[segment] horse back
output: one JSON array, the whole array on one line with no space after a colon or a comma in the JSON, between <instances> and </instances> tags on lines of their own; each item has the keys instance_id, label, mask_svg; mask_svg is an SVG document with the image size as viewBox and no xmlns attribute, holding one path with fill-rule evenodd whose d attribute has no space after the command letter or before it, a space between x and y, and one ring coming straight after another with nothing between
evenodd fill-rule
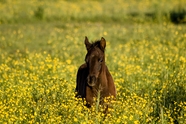
<instances>
[{"instance_id":1,"label":"horse back","mask_svg":"<svg viewBox=\"0 0 186 124\"><path fill-rule=\"evenodd\" d=\"M83 98L87 97L86 96L86 88L87 84L86 81L87 83L88 70L87 66L85 63L83 64L79 67L77 74L76 83L76 89L75 90L77 94L76 93L76 97Z\"/></svg>"}]
</instances>

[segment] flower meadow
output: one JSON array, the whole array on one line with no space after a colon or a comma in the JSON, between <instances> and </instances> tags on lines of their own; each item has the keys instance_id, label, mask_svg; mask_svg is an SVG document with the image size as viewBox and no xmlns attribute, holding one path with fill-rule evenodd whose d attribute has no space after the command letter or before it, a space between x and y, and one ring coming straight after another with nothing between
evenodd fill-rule
<instances>
[{"instance_id":1,"label":"flower meadow","mask_svg":"<svg viewBox=\"0 0 186 124\"><path fill-rule=\"evenodd\" d=\"M27 3L28 9L25 9L21 2L15 3L13 10L3 14L0 26L0 123L43 123L92 124L97 123L114 124L143 124L150 123L172 124L177 123L184 124L186 121L186 35L186 27L184 24L176 25L163 19L161 22L150 22L142 17L138 18L134 17L132 22L118 21L122 15L117 14L117 24L112 20L104 20L109 18L111 13L107 13L100 9L105 6L105 1L100 2L96 1L91 2L95 9L99 12L104 15L100 20L96 21L97 12L87 9L91 14L91 16L79 9L89 2L80 2L72 1L68 2L63 1L64 4L74 8L69 10L65 7L60 9L69 12L69 15L63 15L72 19L59 20L63 12L57 13L57 8L60 8L61 2L56 0L55 2L39 2L38 0ZM75 98L76 74L79 66L83 63L86 52L84 41L85 36L89 36L89 40L93 41L103 37L107 40L106 53L106 63L114 79L117 91L117 99L110 101L110 107L106 116L103 112L104 108L95 101L95 104L89 109L84 106L85 103L80 99ZM150 3L142 1L146 6L145 10L140 9L141 4L138 5L138 9L142 12L148 10L149 5L151 8L155 2ZM7 2L0 2L1 7L5 8L12 5L10 0ZM130 6L125 1L125 10L131 12ZM115 8L114 14L121 11L122 7ZM45 9L32 10L37 5ZM46 12L51 9L54 9L55 14ZM26 12L25 22L21 20ZM81 18L75 16L82 12ZM113 5L112 0L106 4ZM23 14L19 9L26 10ZM132 3L132 5L137 6L137 2ZM109 11L111 7L106 7L105 9ZM115 4L122 4L122 0ZM73 9L78 11L74 13ZM166 4L166 0L162 4ZM157 6L161 6L157 2ZM30 15L27 14L31 10Z\"/></svg>"}]
</instances>

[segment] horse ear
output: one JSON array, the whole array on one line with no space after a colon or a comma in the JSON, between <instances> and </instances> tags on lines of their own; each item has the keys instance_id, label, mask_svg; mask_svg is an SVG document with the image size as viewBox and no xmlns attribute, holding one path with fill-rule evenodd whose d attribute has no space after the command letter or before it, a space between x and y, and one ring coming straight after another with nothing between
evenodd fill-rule
<instances>
[{"instance_id":1,"label":"horse ear","mask_svg":"<svg viewBox=\"0 0 186 124\"><path fill-rule=\"evenodd\" d=\"M106 41L102 36L100 43L100 45L103 49L104 50L106 46Z\"/></svg>"},{"instance_id":2,"label":"horse ear","mask_svg":"<svg viewBox=\"0 0 186 124\"><path fill-rule=\"evenodd\" d=\"M91 46L91 44L88 39L86 35L85 37L85 41L84 42L87 50L89 50L89 49Z\"/></svg>"}]
</instances>

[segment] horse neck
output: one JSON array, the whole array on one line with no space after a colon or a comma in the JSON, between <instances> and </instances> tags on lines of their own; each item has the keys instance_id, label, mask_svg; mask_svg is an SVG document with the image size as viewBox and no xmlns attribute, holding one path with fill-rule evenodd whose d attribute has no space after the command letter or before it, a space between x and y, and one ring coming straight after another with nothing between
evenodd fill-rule
<instances>
[{"instance_id":1,"label":"horse neck","mask_svg":"<svg viewBox=\"0 0 186 124\"><path fill-rule=\"evenodd\" d=\"M100 75L106 75L106 67L105 60L102 64L101 71L100 70Z\"/></svg>"},{"instance_id":2,"label":"horse neck","mask_svg":"<svg viewBox=\"0 0 186 124\"><path fill-rule=\"evenodd\" d=\"M99 84L103 86L107 85L106 82L107 82L107 78L106 74L107 68L105 62L103 62L100 74L99 75Z\"/></svg>"},{"instance_id":3,"label":"horse neck","mask_svg":"<svg viewBox=\"0 0 186 124\"><path fill-rule=\"evenodd\" d=\"M106 73L106 64L105 59L105 55L104 53L103 63L102 64L101 73L107 74Z\"/></svg>"}]
</instances>

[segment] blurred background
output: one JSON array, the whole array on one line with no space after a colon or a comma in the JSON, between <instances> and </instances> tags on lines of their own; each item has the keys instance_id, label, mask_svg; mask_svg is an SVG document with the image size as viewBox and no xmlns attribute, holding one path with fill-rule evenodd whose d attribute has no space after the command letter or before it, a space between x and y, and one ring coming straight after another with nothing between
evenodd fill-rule
<instances>
[{"instance_id":1,"label":"blurred background","mask_svg":"<svg viewBox=\"0 0 186 124\"><path fill-rule=\"evenodd\" d=\"M111 21L116 22L124 22L128 21L141 22L150 22L148 21L161 22L166 21L176 23L185 23L186 9L186 1L184 0L131 0L119 0L115 1L109 0L94 0L90 1L86 0L81 1L75 0L18 0L0 0L0 24L15 23L23 23L34 22L40 20L48 22L51 21L60 21L64 22L69 21L87 21L96 22L94 21L109 22Z\"/></svg>"}]
</instances>

